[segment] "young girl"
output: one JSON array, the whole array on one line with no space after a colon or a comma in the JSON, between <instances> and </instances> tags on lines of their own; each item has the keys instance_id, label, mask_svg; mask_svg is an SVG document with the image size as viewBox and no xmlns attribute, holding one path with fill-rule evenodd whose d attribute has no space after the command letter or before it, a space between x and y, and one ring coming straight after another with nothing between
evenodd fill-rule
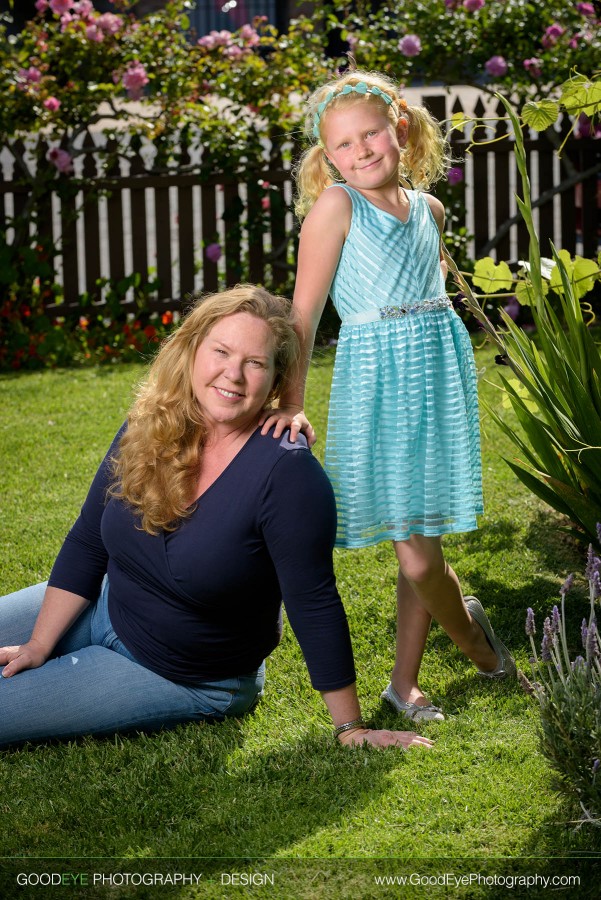
<instances>
[{"instance_id":1,"label":"young girl","mask_svg":"<svg viewBox=\"0 0 601 900\"><path fill-rule=\"evenodd\" d=\"M381 696L412 720L443 720L442 711L428 702L418 684L418 672L433 617L485 677L501 678L516 671L509 652L495 634L477 598L463 598L457 576L444 559L440 543L442 534L475 530L482 505L478 407L475 368L469 335L445 293L440 235L444 225L444 206L424 191L444 174L447 164L445 141L435 121L423 107L409 107L389 77L354 70L318 89L309 100L307 131L312 143L299 166L297 214L303 220L294 300L305 363L294 386L264 423L264 432L277 420L276 437L290 424L292 439L303 429L312 444L316 437L303 412L304 384L317 327L329 293L342 320L331 392L325 462L336 495L338 511L338 547L361 547L392 539L398 561L396 658L390 682Z\"/></svg>"}]
</instances>

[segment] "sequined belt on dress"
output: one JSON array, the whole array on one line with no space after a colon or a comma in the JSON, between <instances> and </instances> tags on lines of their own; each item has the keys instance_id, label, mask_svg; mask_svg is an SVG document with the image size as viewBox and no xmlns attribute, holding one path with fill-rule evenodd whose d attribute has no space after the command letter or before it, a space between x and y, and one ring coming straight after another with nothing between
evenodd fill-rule
<instances>
[{"instance_id":1,"label":"sequined belt on dress","mask_svg":"<svg viewBox=\"0 0 601 900\"><path fill-rule=\"evenodd\" d=\"M453 308L451 300L446 296L405 304L384 306L378 309L368 310L345 317L342 321L342 325L350 325L365 324L391 318L402 318L408 315L419 314L449 308Z\"/></svg>"}]
</instances>

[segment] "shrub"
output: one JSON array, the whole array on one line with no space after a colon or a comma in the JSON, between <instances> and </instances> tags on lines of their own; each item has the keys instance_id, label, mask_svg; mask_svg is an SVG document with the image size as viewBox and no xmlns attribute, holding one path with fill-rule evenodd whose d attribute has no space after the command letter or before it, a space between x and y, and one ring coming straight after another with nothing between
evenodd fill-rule
<instances>
[{"instance_id":1,"label":"shrub","mask_svg":"<svg viewBox=\"0 0 601 900\"><path fill-rule=\"evenodd\" d=\"M522 196L517 203L529 233L529 257L515 291L520 303L529 305L535 329L535 334L527 334L505 310L501 312L501 326L494 325L487 316L469 284L452 260L448 264L465 298L465 303L499 351L497 360L505 366L502 377L506 398L518 420L518 430L490 407L488 411L518 449L521 458L507 463L526 486L575 525L574 535L585 541L597 541L596 523L601 521L601 353L583 310L581 298L599 279L599 264L590 260L570 260L569 254L552 249L554 264L549 281L544 277L540 243L534 227L525 146L520 120L508 101L500 97L506 108L513 128L516 158L522 185ZM474 283L488 285L487 294L497 286L506 287L513 282L509 266L481 260L481 275L474 278Z\"/></svg>"},{"instance_id":2,"label":"shrub","mask_svg":"<svg viewBox=\"0 0 601 900\"><path fill-rule=\"evenodd\" d=\"M586 576L589 586L590 608L588 619L583 619L581 629L582 653L571 660L566 626L565 597L572 585L573 575L569 576L561 589L561 610L556 606L544 622L540 656L537 652L534 637L536 630L533 609L527 609L526 632L530 639L533 655L531 660L534 677L533 684L520 672L520 677L524 688L539 700L541 715L541 743L542 751L558 774L560 790L573 800L579 803L585 817L590 820L601 817L601 656L595 604L601 594L601 561L590 545L588 553ZM599 539L601 543L601 526L597 525Z\"/></svg>"}]
</instances>

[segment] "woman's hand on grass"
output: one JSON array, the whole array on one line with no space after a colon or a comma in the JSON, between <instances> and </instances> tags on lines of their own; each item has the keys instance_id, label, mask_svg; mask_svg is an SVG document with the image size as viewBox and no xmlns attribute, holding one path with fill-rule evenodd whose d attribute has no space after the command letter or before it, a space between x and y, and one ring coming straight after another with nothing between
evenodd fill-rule
<instances>
[{"instance_id":1,"label":"woman's hand on grass","mask_svg":"<svg viewBox=\"0 0 601 900\"><path fill-rule=\"evenodd\" d=\"M435 743L430 739L410 731L396 731L358 728L351 731L342 733L337 740L346 745L357 745L368 744L380 748L391 746L400 746L403 750L412 747L421 747L429 750Z\"/></svg>"},{"instance_id":2,"label":"woman's hand on grass","mask_svg":"<svg viewBox=\"0 0 601 900\"><path fill-rule=\"evenodd\" d=\"M0 667L5 666L2 670L2 677L8 678L22 671L42 666L46 661L48 657L46 650L35 640L30 640L29 642L18 646L9 646L0 648Z\"/></svg>"}]
</instances>

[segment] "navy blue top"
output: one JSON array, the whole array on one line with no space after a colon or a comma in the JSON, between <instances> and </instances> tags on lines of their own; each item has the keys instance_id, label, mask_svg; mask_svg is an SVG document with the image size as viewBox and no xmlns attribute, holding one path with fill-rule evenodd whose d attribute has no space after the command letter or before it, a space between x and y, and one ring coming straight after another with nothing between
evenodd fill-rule
<instances>
[{"instance_id":1,"label":"navy blue top","mask_svg":"<svg viewBox=\"0 0 601 900\"><path fill-rule=\"evenodd\" d=\"M109 613L115 632L139 663L171 681L191 684L254 672L281 640L281 600L306 659L313 686L319 690L336 690L356 681L346 616L336 587L332 558L336 524L335 502L328 478L301 436L291 445L287 431L281 442L257 429L216 481L201 495L192 514L174 531L153 536L140 529L138 517L126 502L106 497L110 469L108 460L116 451L120 430L96 475L79 517L65 539L48 583L96 602L105 573L109 580Z\"/></svg>"}]
</instances>

